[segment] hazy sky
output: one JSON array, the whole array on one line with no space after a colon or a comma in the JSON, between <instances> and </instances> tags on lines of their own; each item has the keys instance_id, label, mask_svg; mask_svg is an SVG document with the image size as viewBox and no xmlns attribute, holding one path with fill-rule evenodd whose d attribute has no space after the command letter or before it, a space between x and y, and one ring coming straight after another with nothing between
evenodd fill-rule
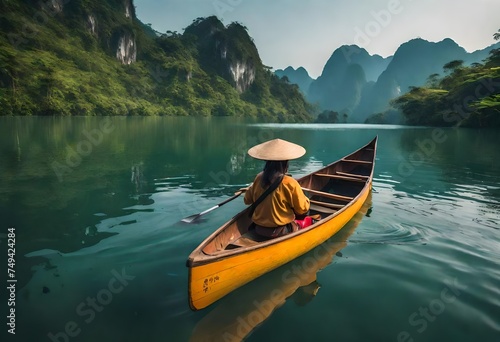
<instances>
[{"instance_id":1,"label":"hazy sky","mask_svg":"<svg viewBox=\"0 0 500 342\"><path fill-rule=\"evenodd\" d=\"M154 29L161 32L168 30L182 32L195 18L217 15L225 25L237 21L246 26L258 49L263 63L276 69L292 66L296 68L303 65L314 79L320 75L326 62L336 48L344 44L356 44L364 48L371 54L378 54L385 57L394 54L399 45L413 38L419 37L434 42L450 37L469 52L484 48L495 43L492 36L500 27L500 0L134 0L138 18L145 23L151 23Z\"/></svg>"}]
</instances>

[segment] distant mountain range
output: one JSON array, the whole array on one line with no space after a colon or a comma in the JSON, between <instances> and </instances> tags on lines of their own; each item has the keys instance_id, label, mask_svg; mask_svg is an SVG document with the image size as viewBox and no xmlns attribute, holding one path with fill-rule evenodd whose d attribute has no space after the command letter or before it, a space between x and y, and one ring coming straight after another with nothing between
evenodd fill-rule
<instances>
[{"instance_id":1,"label":"distant mountain range","mask_svg":"<svg viewBox=\"0 0 500 342\"><path fill-rule=\"evenodd\" d=\"M313 81L313 80L308 73L305 68L301 67L295 69L290 66L283 70L279 69L274 72L278 77L282 78L286 76L289 82L298 85L303 94L307 94L309 87Z\"/></svg>"},{"instance_id":2,"label":"distant mountain range","mask_svg":"<svg viewBox=\"0 0 500 342\"><path fill-rule=\"evenodd\" d=\"M437 74L443 75L443 66L447 63L454 60L463 60L466 65L481 62L488 57L490 50L500 47L500 42L484 49L469 53L450 38L435 43L418 38L409 41L401 45L393 56L385 58L378 55L371 55L364 49L355 45L348 45L342 46L335 50L326 64L320 76L315 80L310 77L305 69L301 67L296 70L290 67L283 70L276 70L275 74L281 77L286 76L289 82L297 84L310 102L319 106L321 110L331 110L348 115L348 122L364 122L371 115L391 110L390 101L395 98L408 92L411 87L425 85L430 75ZM394 124L401 122L401 116L394 114L389 116Z\"/></svg>"}]
</instances>

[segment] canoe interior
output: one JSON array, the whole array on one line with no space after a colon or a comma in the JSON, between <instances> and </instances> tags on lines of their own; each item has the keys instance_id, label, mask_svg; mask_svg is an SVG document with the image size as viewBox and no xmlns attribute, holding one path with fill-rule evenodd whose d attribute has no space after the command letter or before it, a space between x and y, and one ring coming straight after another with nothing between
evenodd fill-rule
<instances>
[{"instance_id":1,"label":"canoe interior","mask_svg":"<svg viewBox=\"0 0 500 342\"><path fill-rule=\"evenodd\" d=\"M319 215L320 220L304 230L312 229L321 225L321 221L327 218L331 219L358 196L372 177L376 138L372 142L355 152L313 173L297 180L311 201L310 215ZM238 214L232 219L208 238L199 248L195 259L202 262L205 258L210 260L214 256L226 254L230 251L235 252L240 249L243 251L249 248L255 248L260 245L264 246L273 239L267 239L256 234L252 228L252 222L247 209Z\"/></svg>"}]
</instances>

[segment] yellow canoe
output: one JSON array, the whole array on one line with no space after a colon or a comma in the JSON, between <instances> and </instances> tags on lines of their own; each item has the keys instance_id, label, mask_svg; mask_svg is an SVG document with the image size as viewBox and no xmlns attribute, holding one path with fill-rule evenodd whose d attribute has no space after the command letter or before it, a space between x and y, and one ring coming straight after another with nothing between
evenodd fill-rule
<instances>
[{"instance_id":1,"label":"yellow canoe","mask_svg":"<svg viewBox=\"0 0 500 342\"><path fill-rule=\"evenodd\" d=\"M273 239L263 239L250 229L252 220L248 215L248 208L239 213L203 241L188 257L189 278L188 283L189 304L192 310L203 309L241 286L274 269L302 255L321 244L341 229L361 208L367 199L371 189L376 151L377 136L370 143L341 159L297 180L311 201L310 214L320 214L322 219L308 227L288 235Z\"/></svg>"}]
</instances>

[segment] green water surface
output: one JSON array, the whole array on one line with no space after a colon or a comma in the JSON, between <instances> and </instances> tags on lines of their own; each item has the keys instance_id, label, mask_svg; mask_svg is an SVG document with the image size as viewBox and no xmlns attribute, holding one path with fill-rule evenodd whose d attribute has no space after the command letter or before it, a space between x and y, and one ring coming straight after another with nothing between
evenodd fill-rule
<instances>
[{"instance_id":1,"label":"green water surface","mask_svg":"<svg viewBox=\"0 0 500 342\"><path fill-rule=\"evenodd\" d=\"M261 124L228 119L181 118L0 118L0 238L3 287L7 286L8 228L15 228L15 333L15 340L26 341L268 341L499 341L500 329L500 135L496 131L359 125ZM307 155L291 163L291 173L297 178L336 160L369 142L377 134L379 138L372 196L363 209L344 230L313 251L239 289L203 311L191 312L187 300L187 256L202 240L245 206L241 197L204 216L197 224L185 225L179 220L216 205L253 180L264 164L245 155L248 148L267 139L282 138L305 146ZM2 335L13 338L7 331L8 297L2 290Z\"/></svg>"}]
</instances>

